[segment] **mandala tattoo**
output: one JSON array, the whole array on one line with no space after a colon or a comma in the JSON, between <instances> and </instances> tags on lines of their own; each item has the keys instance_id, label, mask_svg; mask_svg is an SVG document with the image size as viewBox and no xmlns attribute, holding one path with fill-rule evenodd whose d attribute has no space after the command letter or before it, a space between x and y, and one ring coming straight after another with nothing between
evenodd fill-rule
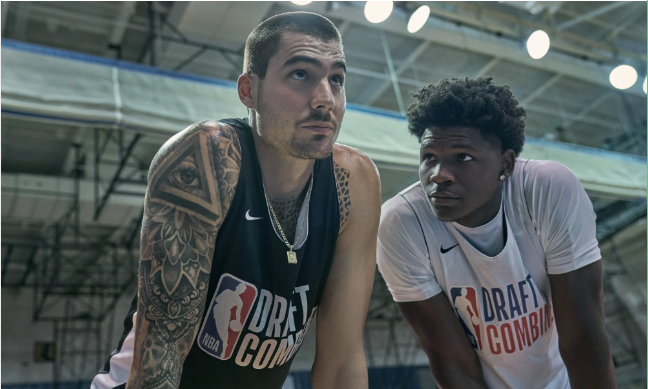
<instances>
[{"instance_id":1,"label":"mandala tattoo","mask_svg":"<svg viewBox=\"0 0 648 389\"><path fill-rule=\"evenodd\" d=\"M141 255L139 271L139 297L136 341L134 371L129 379L129 388L178 388L183 362L190 349L204 310L217 231L233 198L241 161L240 150L233 129L215 124L198 123L154 162L146 202L141 239Z\"/></svg>"},{"instance_id":2,"label":"mandala tattoo","mask_svg":"<svg viewBox=\"0 0 648 389\"><path fill-rule=\"evenodd\" d=\"M345 226L348 219L349 214L351 205L349 190L349 182L350 172L334 162L334 166L335 174L337 182L337 188L338 198L340 217L340 225L339 232L342 232Z\"/></svg>"}]
</instances>

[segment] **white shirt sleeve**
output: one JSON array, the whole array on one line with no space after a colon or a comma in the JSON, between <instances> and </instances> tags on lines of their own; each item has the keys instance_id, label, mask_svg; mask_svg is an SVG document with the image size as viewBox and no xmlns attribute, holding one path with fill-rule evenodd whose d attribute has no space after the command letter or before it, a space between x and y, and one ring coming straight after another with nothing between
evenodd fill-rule
<instances>
[{"instance_id":1,"label":"white shirt sleeve","mask_svg":"<svg viewBox=\"0 0 648 389\"><path fill-rule=\"evenodd\" d=\"M590 200L579 181L568 168L554 161L529 161L525 166L525 195L534 224L545 252L547 270L549 274L560 274L573 271L599 260L601 256L596 237L596 215Z\"/></svg>"},{"instance_id":2,"label":"white shirt sleeve","mask_svg":"<svg viewBox=\"0 0 648 389\"><path fill-rule=\"evenodd\" d=\"M436 295L442 291L434 275L429 258L426 242L418 219L411 207L403 197L398 196L384 203L382 207L381 217L378 234L377 255L377 264L380 271L394 300L398 302L421 301Z\"/></svg>"}]
</instances>

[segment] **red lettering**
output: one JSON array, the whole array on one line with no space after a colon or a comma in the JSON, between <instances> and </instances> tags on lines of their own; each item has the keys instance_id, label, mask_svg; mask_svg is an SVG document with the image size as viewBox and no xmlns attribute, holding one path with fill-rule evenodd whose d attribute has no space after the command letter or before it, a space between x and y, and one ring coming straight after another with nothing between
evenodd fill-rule
<instances>
[{"instance_id":1,"label":"red lettering","mask_svg":"<svg viewBox=\"0 0 648 389\"><path fill-rule=\"evenodd\" d=\"M515 350L515 341L513 337L513 332L511 327L509 323L505 323L500 326L501 335L504 347L505 352L509 353L513 353ZM508 336L507 334L508 331Z\"/></svg>"},{"instance_id":2,"label":"red lettering","mask_svg":"<svg viewBox=\"0 0 648 389\"><path fill-rule=\"evenodd\" d=\"M544 334L544 326L543 311L544 311L542 306L539 311L539 321L540 331L541 335Z\"/></svg>"},{"instance_id":3,"label":"red lettering","mask_svg":"<svg viewBox=\"0 0 648 389\"><path fill-rule=\"evenodd\" d=\"M535 342L539 336L540 335L538 325L538 316L536 312L533 312L529 314L529 320L530 328L531 332L532 342Z\"/></svg>"},{"instance_id":4,"label":"red lettering","mask_svg":"<svg viewBox=\"0 0 648 389\"><path fill-rule=\"evenodd\" d=\"M496 326L491 324L486 327L486 329L489 345L491 352L491 353L496 355L501 353L501 348L499 344L499 342L497 342L498 335L497 334L497 328ZM491 337L491 329L493 334Z\"/></svg>"},{"instance_id":5,"label":"red lettering","mask_svg":"<svg viewBox=\"0 0 648 389\"><path fill-rule=\"evenodd\" d=\"M518 346L519 350L523 350L523 346L530 346L531 342L529 332L527 321L527 317L524 316L520 319L516 320L513 322L518 342ZM521 321L521 326L520 324Z\"/></svg>"}]
</instances>

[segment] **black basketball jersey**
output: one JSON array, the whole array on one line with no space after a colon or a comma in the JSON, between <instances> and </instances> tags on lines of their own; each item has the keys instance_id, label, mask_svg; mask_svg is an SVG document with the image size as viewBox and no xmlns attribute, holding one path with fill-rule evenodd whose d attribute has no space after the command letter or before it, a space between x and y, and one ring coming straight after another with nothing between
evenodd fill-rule
<instances>
[{"instance_id":1,"label":"black basketball jersey","mask_svg":"<svg viewBox=\"0 0 648 389\"><path fill-rule=\"evenodd\" d=\"M251 130L246 120L229 119L220 121L230 125L235 129L241 148L241 171L231 206L217 236L205 309L198 334L184 363L180 385L182 389L210 387L232 389L281 388L286 378L293 359L313 319L328 277L339 229L339 212L337 190L332 156L315 162L309 209L303 234L308 233L302 247L296 248L297 264L289 264L287 258L288 248L276 231L266 202L262 177Z\"/></svg>"}]
</instances>

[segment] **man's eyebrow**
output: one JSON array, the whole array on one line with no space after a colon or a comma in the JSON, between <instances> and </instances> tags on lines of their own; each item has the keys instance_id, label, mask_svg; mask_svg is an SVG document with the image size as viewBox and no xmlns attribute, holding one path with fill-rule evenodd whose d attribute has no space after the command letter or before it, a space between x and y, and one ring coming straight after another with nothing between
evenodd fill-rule
<instances>
[{"instance_id":1,"label":"man's eyebrow","mask_svg":"<svg viewBox=\"0 0 648 389\"><path fill-rule=\"evenodd\" d=\"M469 149L476 152L480 151L471 145L472 144L466 143L462 143L458 144L453 144L449 145L450 149ZM420 146L422 148L429 148L434 146L434 138L426 138L421 141Z\"/></svg>"},{"instance_id":2,"label":"man's eyebrow","mask_svg":"<svg viewBox=\"0 0 648 389\"><path fill-rule=\"evenodd\" d=\"M320 67L324 64L318 59L309 56L297 55L290 58L284 63L283 67L285 67L298 63L302 62L311 64ZM335 68L342 68L345 74L347 70L345 61L342 59L333 62L332 66L335 70Z\"/></svg>"},{"instance_id":3,"label":"man's eyebrow","mask_svg":"<svg viewBox=\"0 0 648 389\"><path fill-rule=\"evenodd\" d=\"M307 56L299 55L297 55L290 58L284 63L283 67L286 67L294 64L297 63L303 62L312 64L316 66L323 66L323 65L321 61L315 58Z\"/></svg>"},{"instance_id":4,"label":"man's eyebrow","mask_svg":"<svg viewBox=\"0 0 648 389\"><path fill-rule=\"evenodd\" d=\"M342 68L345 74L347 71L346 63L344 59L340 59L335 61L332 66L334 69L338 68Z\"/></svg>"}]
</instances>

